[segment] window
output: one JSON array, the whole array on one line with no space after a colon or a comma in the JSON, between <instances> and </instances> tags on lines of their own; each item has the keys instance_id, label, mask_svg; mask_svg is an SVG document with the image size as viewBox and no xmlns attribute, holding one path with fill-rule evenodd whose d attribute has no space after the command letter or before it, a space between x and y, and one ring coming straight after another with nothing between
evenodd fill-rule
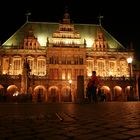
<instances>
[{"instance_id":1,"label":"window","mask_svg":"<svg viewBox=\"0 0 140 140\"><path fill-rule=\"evenodd\" d=\"M79 58L79 64L83 64L83 59L81 55Z\"/></svg>"},{"instance_id":2,"label":"window","mask_svg":"<svg viewBox=\"0 0 140 140\"><path fill-rule=\"evenodd\" d=\"M38 59L37 61L38 71L38 75L45 75L46 73L46 60L44 59Z\"/></svg>"},{"instance_id":3,"label":"window","mask_svg":"<svg viewBox=\"0 0 140 140\"><path fill-rule=\"evenodd\" d=\"M19 59L13 59L13 74L16 75L21 74L21 60Z\"/></svg>"},{"instance_id":4,"label":"window","mask_svg":"<svg viewBox=\"0 0 140 140\"><path fill-rule=\"evenodd\" d=\"M105 73L105 64L104 60L98 60L97 66L98 70L98 75L103 76L107 75Z\"/></svg>"}]
</instances>

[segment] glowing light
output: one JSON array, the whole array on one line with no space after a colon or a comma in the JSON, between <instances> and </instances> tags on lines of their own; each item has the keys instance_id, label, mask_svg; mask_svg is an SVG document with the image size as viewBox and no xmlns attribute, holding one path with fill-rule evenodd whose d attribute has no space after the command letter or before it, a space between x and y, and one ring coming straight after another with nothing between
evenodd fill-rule
<instances>
[{"instance_id":1,"label":"glowing light","mask_svg":"<svg viewBox=\"0 0 140 140\"><path fill-rule=\"evenodd\" d=\"M3 70L3 74L6 74L5 70L4 72Z\"/></svg>"},{"instance_id":2,"label":"glowing light","mask_svg":"<svg viewBox=\"0 0 140 140\"><path fill-rule=\"evenodd\" d=\"M65 80L65 76L62 76L62 79Z\"/></svg>"},{"instance_id":3,"label":"glowing light","mask_svg":"<svg viewBox=\"0 0 140 140\"><path fill-rule=\"evenodd\" d=\"M93 39L88 38L87 40L86 38L87 47L92 47L93 43L94 43L94 39L92 38Z\"/></svg>"},{"instance_id":4,"label":"glowing light","mask_svg":"<svg viewBox=\"0 0 140 140\"><path fill-rule=\"evenodd\" d=\"M62 73L62 79L65 80L65 73Z\"/></svg>"},{"instance_id":5,"label":"glowing light","mask_svg":"<svg viewBox=\"0 0 140 140\"><path fill-rule=\"evenodd\" d=\"M19 92L17 91L12 95L14 96L18 96Z\"/></svg>"},{"instance_id":6,"label":"glowing light","mask_svg":"<svg viewBox=\"0 0 140 140\"><path fill-rule=\"evenodd\" d=\"M109 74L110 75L114 74L110 71Z\"/></svg>"},{"instance_id":7,"label":"glowing light","mask_svg":"<svg viewBox=\"0 0 140 140\"><path fill-rule=\"evenodd\" d=\"M39 42L41 46L46 46L47 39L46 36L42 35L38 35L37 39L38 37L38 42Z\"/></svg>"},{"instance_id":8,"label":"glowing light","mask_svg":"<svg viewBox=\"0 0 140 140\"><path fill-rule=\"evenodd\" d=\"M128 57L130 58L127 58L127 62L130 64L131 64L133 60L132 57Z\"/></svg>"},{"instance_id":9,"label":"glowing light","mask_svg":"<svg viewBox=\"0 0 140 140\"><path fill-rule=\"evenodd\" d=\"M70 85L72 82L71 78L69 81Z\"/></svg>"},{"instance_id":10,"label":"glowing light","mask_svg":"<svg viewBox=\"0 0 140 140\"><path fill-rule=\"evenodd\" d=\"M88 76L89 78L92 74L90 71L88 74Z\"/></svg>"},{"instance_id":11,"label":"glowing light","mask_svg":"<svg viewBox=\"0 0 140 140\"><path fill-rule=\"evenodd\" d=\"M69 40L65 40L65 42L64 40L65 44L70 44Z\"/></svg>"}]
</instances>

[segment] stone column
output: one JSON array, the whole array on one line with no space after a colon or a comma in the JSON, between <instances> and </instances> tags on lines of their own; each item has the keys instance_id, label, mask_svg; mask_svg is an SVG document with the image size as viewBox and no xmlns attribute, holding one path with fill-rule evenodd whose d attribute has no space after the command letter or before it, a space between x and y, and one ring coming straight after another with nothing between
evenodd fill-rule
<instances>
[{"instance_id":1,"label":"stone column","mask_svg":"<svg viewBox=\"0 0 140 140\"><path fill-rule=\"evenodd\" d=\"M77 89L76 98L76 102L78 102L79 103L84 101L84 76L78 76L77 79Z\"/></svg>"}]
</instances>

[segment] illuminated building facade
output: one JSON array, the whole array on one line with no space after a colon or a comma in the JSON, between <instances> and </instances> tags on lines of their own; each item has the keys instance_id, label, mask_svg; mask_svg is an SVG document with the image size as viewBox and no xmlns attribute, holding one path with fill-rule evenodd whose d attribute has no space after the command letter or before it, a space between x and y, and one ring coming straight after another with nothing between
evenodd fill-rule
<instances>
[{"instance_id":1,"label":"illuminated building facade","mask_svg":"<svg viewBox=\"0 0 140 140\"><path fill-rule=\"evenodd\" d=\"M74 102L76 99L77 89L77 76L81 75L84 76L84 88L86 91L86 85L89 77L94 69L95 70L100 79L102 87L101 88L107 97L107 101L128 101L130 94L130 88L129 75L130 71L128 63L126 58L130 57L134 58L134 54L133 50L129 51L125 48L112 36L100 25L88 24L75 24L71 23L70 17L66 10L64 14L63 20L59 23L39 22L30 22L28 21L18 30L6 41L2 45L0 48L0 74L1 78L0 83L0 94L8 94L13 96L23 94L32 94L32 101L36 102L38 100L45 102ZM136 90L135 80L133 78L133 71L132 69L133 89L133 94L134 98L138 97ZM68 81L71 80L71 83Z\"/></svg>"}]
</instances>

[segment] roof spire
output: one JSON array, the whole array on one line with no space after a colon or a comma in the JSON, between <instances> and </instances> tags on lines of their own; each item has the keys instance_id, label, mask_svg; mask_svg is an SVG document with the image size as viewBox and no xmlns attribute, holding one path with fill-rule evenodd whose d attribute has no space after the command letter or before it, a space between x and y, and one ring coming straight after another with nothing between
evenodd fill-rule
<instances>
[{"instance_id":1,"label":"roof spire","mask_svg":"<svg viewBox=\"0 0 140 140\"><path fill-rule=\"evenodd\" d=\"M102 20L103 16L99 15L98 17L99 21L99 25L101 25Z\"/></svg>"},{"instance_id":2,"label":"roof spire","mask_svg":"<svg viewBox=\"0 0 140 140\"><path fill-rule=\"evenodd\" d=\"M29 20L29 17L31 14L32 13L28 12L24 15L26 15L26 22L30 21Z\"/></svg>"},{"instance_id":3,"label":"roof spire","mask_svg":"<svg viewBox=\"0 0 140 140\"><path fill-rule=\"evenodd\" d=\"M68 12L68 8L66 7L65 6L65 11L63 19L63 23L68 24L70 24L70 16Z\"/></svg>"}]
</instances>

